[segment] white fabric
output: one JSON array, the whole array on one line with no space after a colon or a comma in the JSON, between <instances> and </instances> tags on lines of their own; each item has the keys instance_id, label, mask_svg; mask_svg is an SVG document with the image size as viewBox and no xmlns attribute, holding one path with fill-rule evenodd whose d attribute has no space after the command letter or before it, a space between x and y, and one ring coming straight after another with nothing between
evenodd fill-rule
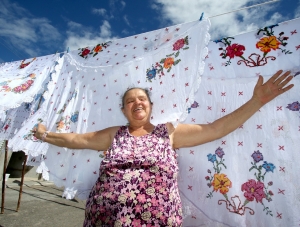
<instances>
[{"instance_id":1,"label":"white fabric","mask_svg":"<svg viewBox=\"0 0 300 227\"><path fill-rule=\"evenodd\" d=\"M211 122L229 113L250 99L259 74L263 75L266 81L277 69L292 70L295 77L293 81L295 86L292 90L269 103L265 106L248 121L233 133L219 140L201 146L178 150L180 171L179 183L185 216L184 226L296 226L300 225L298 216L300 208L299 195L300 187L297 175L300 170L297 162L299 158L300 108L299 82L300 50L300 24L299 19L280 24L264 35L257 35L257 31L236 36L231 39L231 48L235 43L245 47L235 46L237 51L233 55L224 51L228 46L220 46L220 42L209 44L209 52L206 58L206 67L199 90L191 99L186 113L190 113L184 123L206 123ZM47 124L50 130L82 132L98 130L108 126L127 123L119 111L120 98L111 99L115 96L121 95L130 83L135 84L140 80L141 87L151 83L145 79L145 70L151 68L153 62L139 67L141 79L134 79L135 68L129 70L133 63L148 58L148 52L143 53L128 63L115 60L112 56L125 56L118 53L125 49L125 44L115 52L107 53L108 49L119 45L121 40L109 44L103 51L106 51L105 60L114 63L111 65L97 66L96 59L102 55L101 51L94 58L89 55L86 60L72 52L65 57L69 63L64 64L59 85L45 108L48 112ZM68 150L50 145L47 155L41 162L39 169L43 176L52 180L59 186L66 186L64 196L72 198L76 191L79 198L85 198L97 177L102 153L88 150L80 151ZM162 80L170 85L172 71L159 78L152 80L153 100L157 112L153 116L153 123L164 121L176 121L180 116L173 117L172 112L167 112L170 118L165 120L159 111L163 105L159 106L162 101L173 103L175 99L160 92L168 92L168 88L154 90ZM287 42L285 46L276 44L265 56L268 62L263 66L249 67L237 60L247 60L249 55L263 57L263 52L255 46L260 39L266 40L272 36ZM257 196L258 200L262 198L263 205L255 199L243 205L246 200L243 189L247 189L245 183L251 180L257 181L257 177L268 188L264 192L268 199ZM231 187L224 187L228 192L213 191L213 183L215 171L219 171L219 177L223 177L224 183L231 181ZM106 75L116 75L108 70L116 69L123 78L131 78L131 82L123 79L122 84L107 80ZM256 165L257 169L261 166L262 175L266 172L264 167L271 167L272 171L267 171L263 178L258 176L258 170L251 167L256 163L251 155L261 153L263 158ZM183 75L175 71L184 69L184 56L178 65L172 67L175 75ZM224 151L223 160L214 155L218 147ZM56 123L60 121L63 116L63 122L58 129ZM179 57L183 56L187 50L181 50ZM136 47L130 41L126 46ZM214 158L219 162L219 168L215 169L217 164ZM238 213L231 212L237 207ZM93 79L86 84L87 78ZM98 70L95 77L93 70ZM98 97L98 92L105 95ZM153 58L157 56L149 52ZM220 56L224 52L225 59ZM185 111L183 104L181 111ZM76 111L80 111L78 117ZM142 35L140 37L151 37Z\"/></svg>"},{"instance_id":2,"label":"white fabric","mask_svg":"<svg viewBox=\"0 0 300 227\"><path fill-rule=\"evenodd\" d=\"M299 103L300 71L300 19L285 22L273 28L274 34L278 39L280 33L285 32L282 36L288 37L286 46L279 45L283 49L289 50L293 54L285 54L279 49L271 50L266 56L275 56L275 60L268 59L266 66L247 67L243 61L239 66L238 61L243 59L235 56L231 61L231 65L225 66L230 57L223 59L220 55L220 43L210 42L209 47L209 53L206 59L206 67L199 90L195 95L195 102L190 110L190 114L184 123L206 123L211 122L233 111L250 99L259 74L263 75L265 81L279 69L292 70L295 77L292 82L296 85L293 89L272 101L266 105L237 130L221 139L196 147L184 149L180 149L178 158L180 167L179 186L186 216L184 220L184 226L294 226L300 225L299 217L300 209L300 184L298 178L300 168L297 161L300 157L299 149L300 127L300 107ZM242 190L242 185L252 179L257 181L259 171L253 167L254 160L252 154L259 151L264 158L256 164L257 168L261 167L261 174L265 176L259 180L267 187L264 192L269 197L262 199L263 205L255 199L244 206L246 199ZM220 190L214 191L214 185L207 186L221 175L214 177L217 162L208 161L219 147L224 151L223 161L224 165L220 164L221 159L216 155L220 174L225 174L233 186L227 187L229 191L223 195ZM232 37L231 44L238 44L246 46L243 56L246 60L252 53L263 54L256 46L258 40L256 31ZM275 168L265 174L264 162L273 164ZM293 108L289 104L294 103Z\"/></svg>"},{"instance_id":3,"label":"white fabric","mask_svg":"<svg viewBox=\"0 0 300 227\"><path fill-rule=\"evenodd\" d=\"M18 107L24 102L28 103L32 102L35 95L40 92L43 87L44 81L48 79L57 59L58 59L59 55L49 55L33 59L29 59L25 61L19 61L8 63L2 64L0 67L0 111L2 115L4 110L5 111L9 109ZM29 63L27 67L25 63Z\"/></svg>"},{"instance_id":4,"label":"white fabric","mask_svg":"<svg viewBox=\"0 0 300 227\"><path fill-rule=\"evenodd\" d=\"M66 187L65 194L68 198L72 190L78 190L79 198L86 198L99 173L98 171L101 158L96 151L75 151L49 146L40 143L24 140L24 135L31 134L27 130L32 128L39 118L45 121L50 131L65 132L76 132L81 133L89 131L94 131L115 125L123 125L127 123L120 109L121 96L130 86L148 87L152 93L152 98L159 101L154 104L152 122L156 124L168 121L178 122L187 116L187 109L193 101L195 92L199 86L201 73L203 73L204 65L203 59L207 54L207 46L209 39L208 29L210 25L208 19L174 26L143 34L118 40L104 44L100 44L95 47L88 47L65 54L63 67L59 73L58 83L49 99L26 125L27 131L21 130L9 143L9 147L14 150L23 149L30 156L30 160L42 154L48 149L46 159L41 161L42 166L48 166L43 173L45 178L54 181L57 185ZM164 64L166 59L170 60L170 65ZM84 55L90 51L94 54Z\"/></svg>"},{"instance_id":5,"label":"white fabric","mask_svg":"<svg viewBox=\"0 0 300 227\"><path fill-rule=\"evenodd\" d=\"M25 152L26 155L28 155L28 160L34 159L35 161L37 156L46 154L49 146L47 143L44 143L33 136L33 130L35 126L36 128L38 123L46 124L47 114L47 110L45 109L49 105L49 101L55 89L57 88L58 80L64 60L65 58L55 57L55 62L53 62L53 66L45 82L48 82L42 84L43 89L41 93L36 96L42 95L42 102L38 99L31 103L30 104L30 109L26 111L23 110L23 106L27 107L29 104L24 104L15 110L14 109L7 111L7 119L14 119L15 124L18 126L22 123L22 128L21 126L14 130L14 136L9 140L8 147L11 151L16 152L21 150ZM2 132L0 135L8 136ZM35 164L28 162L27 165ZM18 118L24 119L21 122Z\"/></svg>"}]
</instances>

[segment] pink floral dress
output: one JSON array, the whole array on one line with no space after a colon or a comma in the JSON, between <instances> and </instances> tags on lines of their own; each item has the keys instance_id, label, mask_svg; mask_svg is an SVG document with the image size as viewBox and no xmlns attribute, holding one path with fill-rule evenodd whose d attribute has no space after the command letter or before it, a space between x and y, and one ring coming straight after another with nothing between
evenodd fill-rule
<instances>
[{"instance_id":1,"label":"pink floral dress","mask_svg":"<svg viewBox=\"0 0 300 227\"><path fill-rule=\"evenodd\" d=\"M164 123L156 126L152 133L139 137L135 137L130 134L126 126L121 126L115 136L113 142L101 164L100 171L100 175L87 200L84 226L131 226L135 227L144 226L182 226L182 217L181 202L178 189L177 180L178 167L175 152L171 147L167 129Z\"/></svg>"}]
</instances>

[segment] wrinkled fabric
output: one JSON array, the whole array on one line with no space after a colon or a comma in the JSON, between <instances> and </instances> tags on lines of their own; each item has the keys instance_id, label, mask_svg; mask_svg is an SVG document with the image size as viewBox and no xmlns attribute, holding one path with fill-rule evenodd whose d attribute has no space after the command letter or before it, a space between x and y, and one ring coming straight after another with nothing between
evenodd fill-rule
<instances>
[{"instance_id":1,"label":"wrinkled fabric","mask_svg":"<svg viewBox=\"0 0 300 227\"><path fill-rule=\"evenodd\" d=\"M298 162L300 155L299 151L300 121L300 96L299 92L300 84L300 21L298 19L271 26L255 31L209 43L209 53L206 58L206 64L200 87L195 96L195 102L189 110L190 114L184 123L209 123L233 111L250 99L259 74L264 76L264 82L279 69L292 70L294 88L265 105L251 118L232 133L220 139L200 146L182 149L178 150L179 174L179 184L185 217L183 226L296 226L300 224L299 220L300 200L298 174L300 170Z\"/></svg>"},{"instance_id":2,"label":"wrinkled fabric","mask_svg":"<svg viewBox=\"0 0 300 227\"><path fill-rule=\"evenodd\" d=\"M77 132L94 131L109 126L127 124L119 109L120 96L131 83L152 88L152 98L154 103L153 122L159 123L181 119L185 123L209 123L231 112L250 99L259 74L263 76L265 81L279 69L292 70L294 88L267 104L245 123L232 133L223 138L197 147L182 149L178 151L179 174L178 179L184 219L183 226L299 226L298 214L300 209L298 174L300 170L297 161L299 157L300 104L299 95L300 35L299 18L255 31L210 42L203 74L196 90L191 91L187 108L182 104L180 118L172 116L172 111L176 112L178 105L177 100L168 91L169 81L178 76L186 75L182 54L191 49L185 49L184 35L176 37L169 47L164 46L170 53L164 52L164 60L150 61L145 65L136 67L132 62L120 61L130 55L117 52L130 47L137 49L138 45L125 44L126 39L97 46L85 48L65 56L68 63L64 64L61 72L62 76L58 85L44 110L48 114L45 121L51 131L64 132ZM49 145L47 155L43 156L39 170L47 178L54 181L58 186L65 186L65 197L72 198L77 191L78 198L87 198L99 174L99 165L104 156L103 152L70 150ZM148 35L139 35L147 45L143 46L144 54L149 54L148 47L155 52L155 38L148 39ZM111 73L113 80L106 78L106 67L117 68L119 74ZM96 65L104 52L106 66ZM118 51L108 52L110 47L117 46L124 40ZM134 64L143 59L142 55L132 56ZM168 56L182 59L174 65ZM170 69L163 68L164 76L159 70L163 64ZM158 32L177 31L170 28ZM181 48L178 56L173 49ZM83 78L89 78L88 83L83 82ZM168 85L162 89L160 82ZM136 79L136 74L142 78ZM124 76L121 80L117 76Z\"/></svg>"},{"instance_id":3,"label":"wrinkled fabric","mask_svg":"<svg viewBox=\"0 0 300 227\"><path fill-rule=\"evenodd\" d=\"M134 86L148 88L152 94L153 100L159 100L154 103L151 121L154 125L171 121L175 124L187 116L187 108L192 104L195 92L199 86L204 67L204 59L207 54L207 46L209 39L208 29L210 24L208 20L203 20L177 25L130 37L79 49L75 51L71 51L63 56L64 62L59 72L58 82L54 87L53 92L37 114L33 116L33 120L26 125L27 131L20 131L9 145L11 149L15 150L24 146L28 154L36 157L43 154L41 158L30 157L47 168L42 172L46 179L52 180L58 185L67 188L63 196L70 197L76 193L69 193L77 190L78 197L86 199L99 173L99 165L102 159L102 153L89 150L71 150L50 145L46 147L45 143L21 140L26 135L31 135L30 131L40 118L50 131L59 132L74 132L81 133L95 131L116 125L126 125L127 122L121 111L121 97L127 88Z\"/></svg>"}]
</instances>

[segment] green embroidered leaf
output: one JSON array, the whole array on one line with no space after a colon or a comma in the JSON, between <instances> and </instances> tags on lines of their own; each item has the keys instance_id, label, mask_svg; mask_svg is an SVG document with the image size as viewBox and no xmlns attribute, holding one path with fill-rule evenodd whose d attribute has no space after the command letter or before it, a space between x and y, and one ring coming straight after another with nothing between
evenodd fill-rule
<instances>
[{"instance_id":1,"label":"green embroidered leaf","mask_svg":"<svg viewBox=\"0 0 300 227\"><path fill-rule=\"evenodd\" d=\"M174 66L178 64L181 60L182 59L177 59L173 64Z\"/></svg>"},{"instance_id":2,"label":"green embroidered leaf","mask_svg":"<svg viewBox=\"0 0 300 227\"><path fill-rule=\"evenodd\" d=\"M165 62L166 58L162 58L164 59L161 59L160 63L163 64Z\"/></svg>"},{"instance_id":3,"label":"green embroidered leaf","mask_svg":"<svg viewBox=\"0 0 300 227\"><path fill-rule=\"evenodd\" d=\"M171 67L166 71L169 72L170 72L171 68Z\"/></svg>"},{"instance_id":4,"label":"green embroidered leaf","mask_svg":"<svg viewBox=\"0 0 300 227\"><path fill-rule=\"evenodd\" d=\"M188 36L186 36L184 40L185 44L188 45L189 45L189 43Z\"/></svg>"},{"instance_id":5,"label":"green embroidered leaf","mask_svg":"<svg viewBox=\"0 0 300 227\"><path fill-rule=\"evenodd\" d=\"M186 50L190 48L188 47L185 47L181 49Z\"/></svg>"},{"instance_id":6,"label":"green embroidered leaf","mask_svg":"<svg viewBox=\"0 0 300 227\"><path fill-rule=\"evenodd\" d=\"M178 57L180 52L178 50L175 55L175 58Z\"/></svg>"}]
</instances>

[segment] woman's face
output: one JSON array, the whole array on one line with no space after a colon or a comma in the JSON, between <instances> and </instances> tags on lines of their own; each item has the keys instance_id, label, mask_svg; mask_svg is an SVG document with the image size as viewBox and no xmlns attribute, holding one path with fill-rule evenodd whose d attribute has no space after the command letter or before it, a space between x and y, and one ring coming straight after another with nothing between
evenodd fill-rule
<instances>
[{"instance_id":1,"label":"woman's face","mask_svg":"<svg viewBox=\"0 0 300 227\"><path fill-rule=\"evenodd\" d=\"M152 109L152 105L149 100L146 94L143 90L139 89L133 89L129 91L128 91L125 97L124 98L124 106L122 109L122 111L129 122L136 120L145 120L149 121Z\"/></svg>"}]
</instances>

